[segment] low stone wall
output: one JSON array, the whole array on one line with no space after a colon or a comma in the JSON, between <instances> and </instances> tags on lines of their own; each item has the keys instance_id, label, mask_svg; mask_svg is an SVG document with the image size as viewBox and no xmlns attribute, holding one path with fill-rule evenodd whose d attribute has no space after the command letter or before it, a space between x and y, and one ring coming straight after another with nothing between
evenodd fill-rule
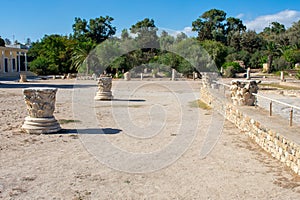
<instances>
[{"instance_id":1,"label":"low stone wall","mask_svg":"<svg viewBox=\"0 0 300 200\"><path fill-rule=\"evenodd\" d=\"M235 124L240 130L244 132L266 151L270 153L273 157L277 159L293 170L296 174L300 175L300 146L279 133L262 124L258 121L248 116L244 113L238 107L231 104L214 96L208 88L202 87L201 90L201 99L205 102L210 105L224 115L226 119Z\"/></svg>"}]
</instances>

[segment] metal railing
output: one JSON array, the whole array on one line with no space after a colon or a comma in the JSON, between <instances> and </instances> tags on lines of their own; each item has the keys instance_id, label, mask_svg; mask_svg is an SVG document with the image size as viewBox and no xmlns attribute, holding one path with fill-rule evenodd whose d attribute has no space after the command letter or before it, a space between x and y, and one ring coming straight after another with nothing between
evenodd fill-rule
<instances>
[{"instance_id":1,"label":"metal railing","mask_svg":"<svg viewBox=\"0 0 300 200\"><path fill-rule=\"evenodd\" d=\"M255 93L252 93L252 95L265 99L270 101L269 106L269 116L272 116L273 114L273 103L277 103L288 107L290 108L289 117L289 126L292 126L293 124L293 119L294 109L299 110L300 112L300 107L290 104L274 99ZM222 83L217 81L213 81L214 83L225 86L224 88L226 87L230 88L230 85L228 84Z\"/></svg>"},{"instance_id":2,"label":"metal railing","mask_svg":"<svg viewBox=\"0 0 300 200\"><path fill-rule=\"evenodd\" d=\"M270 101L269 108L269 116L272 116L273 114L273 102L286 106L290 108L289 119L289 125L292 126L293 122L293 117L294 109L296 109L300 111L300 107L290 104L274 99L261 95L253 93L251 94L254 95L258 97L266 99Z\"/></svg>"}]
</instances>

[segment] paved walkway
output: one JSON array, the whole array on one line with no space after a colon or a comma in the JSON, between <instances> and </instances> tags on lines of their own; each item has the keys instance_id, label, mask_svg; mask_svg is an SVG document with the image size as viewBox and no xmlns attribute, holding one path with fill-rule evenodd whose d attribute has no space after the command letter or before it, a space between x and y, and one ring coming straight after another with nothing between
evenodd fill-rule
<instances>
[{"instance_id":1,"label":"paved walkway","mask_svg":"<svg viewBox=\"0 0 300 200\"><path fill-rule=\"evenodd\" d=\"M300 101L299 97L293 96L285 96L278 94L273 93L259 92L259 94L267 97L273 99L289 104L299 107L300 107ZM290 123L289 122L291 107L274 102L273 101L272 112L275 114L279 115L285 119L282 120L286 121L286 124ZM269 110L270 102L270 100L262 98L263 97L258 97L257 101L258 105L259 106L267 110ZM293 109L293 124L297 124L300 125L300 110L296 109Z\"/></svg>"}]
</instances>

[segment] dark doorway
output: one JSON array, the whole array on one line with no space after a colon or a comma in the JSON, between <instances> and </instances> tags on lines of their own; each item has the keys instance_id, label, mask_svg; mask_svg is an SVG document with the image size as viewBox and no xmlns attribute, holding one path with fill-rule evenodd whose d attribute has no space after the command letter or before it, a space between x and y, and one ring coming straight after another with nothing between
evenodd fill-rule
<instances>
[{"instance_id":1,"label":"dark doorway","mask_svg":"<svg viewBox=\"0 0 300 200\"><path fill-rule=\"evenodd\" d=\"M25 71L25 57L26 56L22 55L20 57L20 71Z\"/></svg>"},{"instance_id":2,"label":"dark doorway","mask_svg":"<svg viewBox=\"0 0 300 200\"><path fill-rule=\"evenodd\" d=\"M12 60L12 70L15 71L16 71L16 59L14 57Z\"/></svg>"},{"instance_id":3,"label":"dark doorway","mask_svg":"<svg viewBox=\"0 0 300 200\"><path fill-rule=\"evenodd\" d=\"M4 60L4 66L5 72L8 72L8 59L6 57Z\"/></svg>"}]
</instances>

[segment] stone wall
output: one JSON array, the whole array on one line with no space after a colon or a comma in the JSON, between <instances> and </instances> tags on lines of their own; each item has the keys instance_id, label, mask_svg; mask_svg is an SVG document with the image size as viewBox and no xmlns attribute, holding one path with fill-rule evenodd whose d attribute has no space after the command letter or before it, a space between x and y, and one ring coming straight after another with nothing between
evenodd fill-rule
<instances>
[{"instance_id":1,"label":"stone wall","mask_svg":"<svg viewBox=\"0 0 300 200\"><path fill-rule=\"evenodd\" d=\"M254 81L243 81L233 80L231 83L230 92L231 90L231 98L234 105L241 105L254 106L254 105L256 101L256 96L253 95L254 92L256 94L258 91L258 85L257 87L258 82Z\"/></svg>"},{"instance_id":2,"label":"stone wall","mask_svg":"<svg viewBox=\"0 0 300 200\"><path fill-rule=\"evenodd\" d=\"M240 130L244 132L260 146L266 151L270 153L273 157L277 159L293 170L296 174L300 175L300 146L286 137L282 135L275 130L273 130L266 125L262 124L257 120L250 117L245 113L243 113L239 107L233 105L227 101L219 98L214 95L212 90L211 90L202 86L201 91L201 99L205 102L209 104L225 116L225 118L236 125Z\"/></svg>"}]
</instances>

